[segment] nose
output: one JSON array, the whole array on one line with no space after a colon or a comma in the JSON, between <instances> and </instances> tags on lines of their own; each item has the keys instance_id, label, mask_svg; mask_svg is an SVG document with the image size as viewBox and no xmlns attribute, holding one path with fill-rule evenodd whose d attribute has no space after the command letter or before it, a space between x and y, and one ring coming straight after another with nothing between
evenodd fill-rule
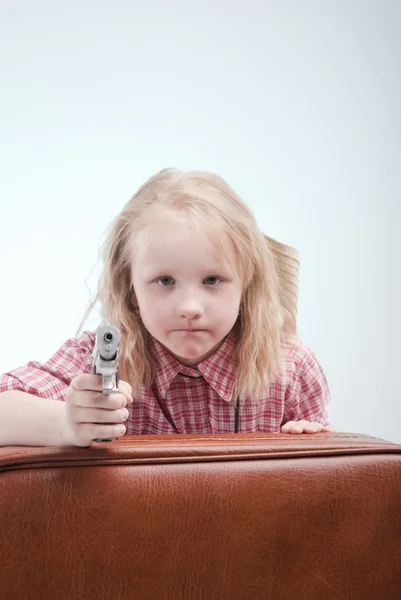
<instances>
[{"instance_id":1,"label":"nose","mask_svg":"<svg viewBox=\"0 0 401 600\"><path fill-rule=\"evenodd\" d=\"M177 316L181 318L185 318L189 320L196 319L201 317L203 313L203 308L200 302L193 298L185 298L187 299L182 298L177 305Z\"/></svg>"}]
</instances>

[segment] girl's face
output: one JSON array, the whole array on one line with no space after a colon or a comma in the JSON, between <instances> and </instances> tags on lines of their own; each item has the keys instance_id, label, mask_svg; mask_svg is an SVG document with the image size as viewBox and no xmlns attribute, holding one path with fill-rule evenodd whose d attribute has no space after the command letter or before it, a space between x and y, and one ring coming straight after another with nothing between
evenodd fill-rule
<instances>
[{"instance_id":1,"label":"girl's face","mask_svg":"<svg viewBox=\"0 0 401 600\"><path fill-rule=\"evenodd\" d=\"M233 326L237 318L242 294L242 279L239 274L238 263L234 248L228 236L223 231L222 236L229 262L225 258L224 253L215 248L208 236L185 224L178 224L168 221L150 226L147 230L149 242L141 252L133 251L131 270L134 292L131 299L133 304L139 307L141 318L146 329L174 356L185 365L194 366L211 355L218 349Z\"/></svg>"}]
</instances>

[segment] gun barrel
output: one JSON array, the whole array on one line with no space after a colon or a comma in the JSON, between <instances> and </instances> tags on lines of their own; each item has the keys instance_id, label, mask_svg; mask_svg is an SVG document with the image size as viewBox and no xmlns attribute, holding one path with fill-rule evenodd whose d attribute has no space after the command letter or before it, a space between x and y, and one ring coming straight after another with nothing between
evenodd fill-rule
<instances>
[{"instance_id":1,"label":"gun barrel","mask_svg":"<svg viewBox=\"0 0 401 600\"><path fill-rule=\"evenodd\" d=\"M102 376L102 393L105 395L118 392L119 372L118 354L120 341L120 332L118 328L111 324L107 324L99 327L96 334L95 346L93 352L92 369L92 373L97 374ZM113 441L113 437L108 439L98 439L94 441Z\"/></svg>"}]
</instances>

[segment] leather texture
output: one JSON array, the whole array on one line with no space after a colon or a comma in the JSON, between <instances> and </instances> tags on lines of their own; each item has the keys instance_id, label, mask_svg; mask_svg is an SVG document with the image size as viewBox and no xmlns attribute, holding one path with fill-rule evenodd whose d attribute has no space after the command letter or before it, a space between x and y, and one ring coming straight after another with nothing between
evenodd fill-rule
<instances>
[{"instance_id":1,"label":"leather texture","mask_svg":"<svg viewBox=\"0 0 401 600\"><path fill-rule=\"evenodd\" d=\"M308 435L262 434L126 436L113 444L99 443L90 448L0 447L0 600L160 599L165 600L315 600L401 600L401 445L357 433L332 433Z\"/></svg>"}]
</instances>

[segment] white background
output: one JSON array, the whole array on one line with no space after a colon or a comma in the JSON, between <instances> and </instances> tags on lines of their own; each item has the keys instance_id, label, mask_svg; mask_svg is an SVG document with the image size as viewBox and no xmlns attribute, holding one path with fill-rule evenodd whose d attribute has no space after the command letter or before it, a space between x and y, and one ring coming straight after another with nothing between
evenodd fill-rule
<instances>
[{"instance_id":1,"label":"white background","mask_svg":"<svg viewBox=\"0 0 401 600\"><path fill-rule=\"evenodd\" d=\"M34 359L47 360L68 337L74 336L97 282L97 250L108 223L145 180L163 167L214 171L224 177L254 210L263 232L301 250L299 330L304 341L313 348L326 373L332 392L329 418L340 431L364 433L400 442L401 243L400 239L401 149L401 2L397 0L253 0L177 1L95 0L58 1L2 0L0 6L0 145L1 234L0 239L1 322L0 373ZM93 329L97 323L95 314L86 327Z\"/></svg>"}]
</instances>

